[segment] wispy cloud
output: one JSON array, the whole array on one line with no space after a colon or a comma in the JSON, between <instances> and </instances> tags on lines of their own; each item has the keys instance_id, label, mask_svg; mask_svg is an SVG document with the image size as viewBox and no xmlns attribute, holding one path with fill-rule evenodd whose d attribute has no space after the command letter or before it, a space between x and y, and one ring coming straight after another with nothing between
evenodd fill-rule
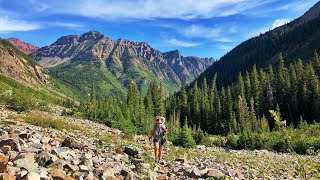
<instances>
[{"instance_id":1,"label":"wispy cloud","mask_svg":"<svg viewBox=\"0 0 320 180\"><path fill-rule=\"evenodd\" d=\"M230 51L233 47L234 46L224 45L218 45L217 48L226 52Z\"/></svg>"},{"instance_id":2,"label":"wispy cloud","mask_svg":"<svg viewBox=\"0 0 320 180\"><path fill-rule=\"evenodd\" d=\"M280 6L272 10L279 10L277 11L284 10L291 10L300 11L304 11L309 7L315 4L318 0L300 0L298 1L290 2Z\"/></svg>"},{"instance_id":3,"label":"wispy cloud","mask_svg":"<svg viewBox=\"0 0 320 180\"><path fill-rule=\"evenodd\" d=\"M22 20L15 19L11 19L7 16L3 16L5 17L0 17L0 32L4 33L16 31L29 31L39 29L41 26L38 24Z\"/></svg>"},{"instance_id":4,"label":"wispy cloud","mask_svg":"<svg viewBox=\"0 0 320 180\"><path fill-rule=\"evenodd\" d=\"M211 40L211 41L222 42L232 42L235 40L231 39L230 35L236 33L237 31L235 27L234 26L221 28L223 27L222 26L218 27L209 27L198 25L193 24L193 25L186 27L181 30L182 29L177 30L182 34L187 37L205 38Z\"/></svg>"},{"instance_id":5,"label":"wispy cloud","mask_svg":"<svg viewBox=\"0 0 320 180\"><path fill-rule=\"evenodd\" d=\"M45 23L51 26L55 26L64 27L68 28L73 29L83 28L84 26L81 24L72 23L62 22L48 22L50 23Z\"/></svg>"},{"instance_id":6,"label":"wispy cloud","mask_svg":"<svg viewBox=\"0 0 320 180\"><path fill-rule=\"evenodd\" d=\"M170 39L169 38L168 43L175 46L184 47L193 47L201 45L201 43L192 42L186 41L178 40L175 38L171 38L173 39Z\"/></svg>"},{"instance_id":7,"label":"wispy cloud","mask_svg":"<svg viewBox=\"0 0 320 180\"><path fill-rule=\"evenodd\" d=\"M271 29L273 29L283 25L291 21L290 20L289 18L283 18L279 19L274 20L274 22L272 24Z\"/></svg>"},{"instance_id":8,"label":"wispy cloud","mask_svg":"<svg viewBox=\"0 0 320 180\"><path fill-rule=\"evenodd\" d=\"M270 30L272 30L278 27L290 22L291 20L288 18L282 18L278 19L275 19L272 23L271 25L262 27L260 28L255 29L257 30L252 31L246 35L246 38L249 38L257 36L266 32Z\"/></svg>"},{"instance_id":9,"label":"wispy cloud","mask_svg":"<svg viewBox=\"0 0 320 180\"><path fill-rule=\"evenodd\" d=\"M56 14L67 14L78 15L88 17L96 17L104 19L143 19L166 18L188 19L203 18L221 17L233 15L240 13L244 13L251 9L275 0L257 0L253 1L245 0L200 0L202 1L194 0L185 0L182 4L181 0L140 0L136 1L128 0L120 0L116 1L106 0L71 0L67 1L63 0L56 0L54 1L47 1L48 9L47 7L46 12Z\"/></svg>"}]
</instances>

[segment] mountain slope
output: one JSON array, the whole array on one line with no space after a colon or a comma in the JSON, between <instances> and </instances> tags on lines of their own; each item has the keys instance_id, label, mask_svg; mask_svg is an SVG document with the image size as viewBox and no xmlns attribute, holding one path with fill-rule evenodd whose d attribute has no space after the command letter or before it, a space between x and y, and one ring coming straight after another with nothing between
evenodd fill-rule
<instances>
[{"instance_id":1,"label":"mountain slope","mask_svg":"<svg viewBox=\"0 0 320 180\"><path fill-rule=\"evenodd\" d=\"M123 39L113 40L96 31L90 31L84 34L64 36L60 38L55 42L49 46L43 47L31 54L39 63L45 67L49 68L51 74L70 86L78 88L82 93L87 92L92 85L96 84L98 88L97 90L106 94L117 95L125 95L125 87L129 78L134 80L140 90L146 93L146 88L150 82L156 79L162 82L165 89L172 91L179 89L183 77L187 83L191 82L213 62L213 58L182 57L179 51L174 51L163 53L151 47L145 42L135 42Z\"/></svg>"},{"instance_id":2,"label":"mountain slope","mask_svg":"<svg viewBox=\"0 0 320 180\"><path fill-rule=\"evenodd\" d=\"M207 69L198 79L202 80L205 76L210 82L217 72L218 77L217 81L218 85L227 85L233 83L239 72L244 72L248 69L251 69L255 63L259 69L259 67L265 68L269 64L277 64L280 52L282 52L287 64L300 58L306 60L310 59L315 51L320 49L319 39L320 41L320 1L301 17L287 24L259 36L250 39L240 44Z\"/></svg>"},{"instance_id":3,"label":"mountain slope","mask_svg":"<svg viewBox=\"0 0 320 180\"><path fill-rule=\"evenodd\" d=\"M27 55L20 51L12 45L6 40L0 39L0 105L10 105L8 106L14 108L17 110L27 110L35 106L40 106L45 104L39 102L59 104L61 103L61 98L63 95L52 90L51 79L47 73L47 70L42 67L37 63L29 58Z\"/></svg>"},{"instance_id":4,"label":"mountain slope","mask_svg":"<svg viewBox=\"0 0 320 180\"><path fill-rule=\"evenodd\" d=\"M21 51L27 54L31 53L37 50L38 49L40 48L38 47L37 47L29 43L24 42L17 38L10 38L6 40L8 41L14 46Z\"/></svg>"},{"instance_id":5,"label":"mountain slope","mask_svg":"<svg viewBox=\"0 0 320 180\"><path fill-rule=\"evenodd\" d=\"M45 69L35 62L29 59L29 57L22 52L21 52L9 43L8 41L4 40L0 40L0 69L2 73L16 80L17 81L30 85L36 86L44 83L48 83L49 82L49 78L47 74Z\"/></svg>"}]
</instances>

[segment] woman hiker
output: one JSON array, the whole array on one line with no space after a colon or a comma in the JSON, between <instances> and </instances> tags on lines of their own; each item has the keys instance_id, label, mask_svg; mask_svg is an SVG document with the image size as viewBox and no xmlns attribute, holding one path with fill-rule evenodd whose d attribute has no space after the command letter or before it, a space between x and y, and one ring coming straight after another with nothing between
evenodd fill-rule
<instances>
[{"instance_id":1,"label":"woman hiker","mask_svg":"<svg viewBox=\"0 0 320 180\"><path fill-rule=\"evenodd\" d=\"M165 122L165 118L160 116L157 116L155 119L155 124L153 129L151 132L150 137L153 137L154 148L155 162L160 162L162 155L163 146L165 142L165 136L167 132L167 129L164 123Z\"/></svg>"}]
</instances>

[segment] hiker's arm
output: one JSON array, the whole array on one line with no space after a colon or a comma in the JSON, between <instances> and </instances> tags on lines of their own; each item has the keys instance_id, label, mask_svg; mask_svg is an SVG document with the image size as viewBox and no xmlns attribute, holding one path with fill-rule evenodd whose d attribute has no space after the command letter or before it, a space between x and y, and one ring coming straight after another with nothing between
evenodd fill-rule
<instances>
[{"instance_id":1,"label":"hiker's arm","mask_svg":"<svg viewBox=\"0 0 320 180\"><path fill-rule=\"evenodd\" d=\"M150 134L150 137L153 137L155 132L155 130L153 129Z\"/></svg>"},{"instance_id":2,"label":"hiker's arm","mask_svg":"<svg viewBox=\"0 0 320 180\"><path fill-rule=\"evenodd\" d=\"M166 134L167 132L167 127L165 125L163 128L164 133Z\"/></svg>"}]
</instances>

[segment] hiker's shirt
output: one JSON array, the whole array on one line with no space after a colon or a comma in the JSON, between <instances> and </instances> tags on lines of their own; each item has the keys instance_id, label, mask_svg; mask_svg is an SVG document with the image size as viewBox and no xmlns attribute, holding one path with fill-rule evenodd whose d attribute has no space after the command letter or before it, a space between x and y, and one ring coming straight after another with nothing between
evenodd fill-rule
<instances>
[{"instance_id":1,"label":"hiker's shirt","mask_svg":"<svg viewBox=\"0 0 320 180\"><path fill-rule=\"evenodd\" d=\"M154 126L154 139L158 140L162 138L164 136L165 130L166 128L164 124L160 124L159 128L156 123Z\"/></svg>"}]
</instances>

